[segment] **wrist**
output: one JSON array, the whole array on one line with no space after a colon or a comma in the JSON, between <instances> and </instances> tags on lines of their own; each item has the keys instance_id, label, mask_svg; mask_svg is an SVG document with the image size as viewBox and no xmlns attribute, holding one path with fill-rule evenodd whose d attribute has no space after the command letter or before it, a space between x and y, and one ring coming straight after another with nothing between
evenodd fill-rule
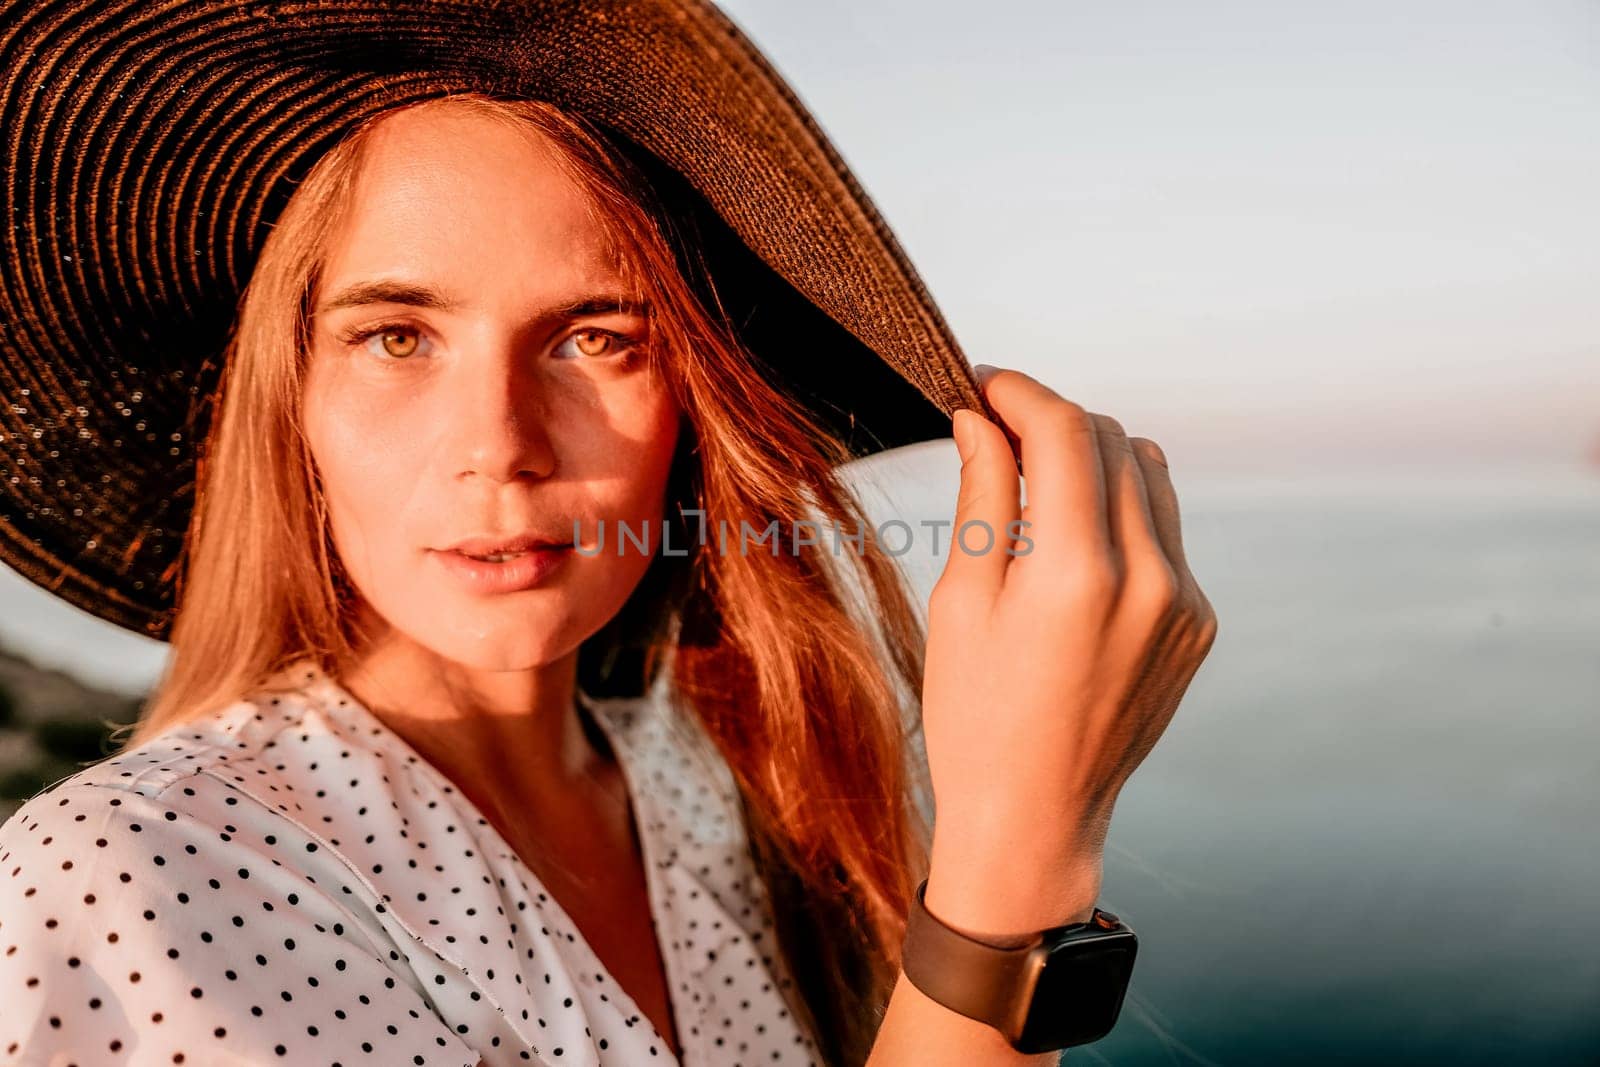
<instances>
[{"instance_id":1,"label":"wrist","mask_svg":"<svg viewBox=\"0 0 1600 1067\"><path fill-rule=\"evenodd\" d=\"M932 831L932 849L948 853L953 861L998 859L1009 867L1021 863L1041 867L1099 865L1112 819L1114 798L1107 802L1090 807L1050 808L1023 810L989 804L946 809L936 805Z\"/></svg>"},{"instance_id":2,"label":"wrist","mask_svg":"<svg viewBox=\"0 0 1600 1067\"><path fill-rule=\"evenodd\" d=\"M931 862L924 901L929 913L945 925L969 937L1000 946L1023 943L1047 928L1090 920L1100 892L1104 865L1099 854L1061 857L1047 863L1024 862L1015 857L983 861L936 848Z\"/></svg>"}]
</instances>

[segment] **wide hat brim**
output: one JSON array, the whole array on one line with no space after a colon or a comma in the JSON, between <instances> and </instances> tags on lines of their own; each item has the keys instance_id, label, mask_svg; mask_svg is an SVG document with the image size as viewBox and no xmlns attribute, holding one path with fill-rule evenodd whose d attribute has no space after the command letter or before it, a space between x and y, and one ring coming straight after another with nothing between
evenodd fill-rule
<instances>
[{"instance_id":1,"label":"wide hat brim","mask_svg":"<svg viewBox=\"0 0 1600 1067\"><path fill-rule=\"evenodd\" d=\"M297 182L328 147L368 116L389 107L469 90L546 100L580 113L680 176L706 207L720 278L737 281L746 342L859 454L945 435L955 407L987 408L956 342L902 248L814 119L754 45L713 5L691 0L0 0L0 380L5 467L0 472L0 560L77 607L132 631L165 640L172 619L175 570L193 501L196 450L207 431L226 338L257 252Z\"/></svg>"}]
</instances>

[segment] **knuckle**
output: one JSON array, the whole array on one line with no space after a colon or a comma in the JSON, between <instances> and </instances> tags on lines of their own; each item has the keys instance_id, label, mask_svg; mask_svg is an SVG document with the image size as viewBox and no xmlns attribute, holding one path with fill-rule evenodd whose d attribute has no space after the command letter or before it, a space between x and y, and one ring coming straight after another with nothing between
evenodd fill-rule
<instances>
[{"instance_id":1,"label":"knuckle","mask_svg":"<svg viewBox=\"0 0 1600 1067\"><path fill-rule=\"evenodd\" d=\"M1103 413L1091 413L1096 427L1101 433L1117 437L1126 438L1126 433L1121 423L1111 415Z\"/></svg>"},{"instance_id":2,"label":"knuckle","mask_svg":"<svg viewBox=\"0 0 1600 1067\"><path fill-rule=\"evenodd\" d=\"M1050 596L1058 602L1075 606L1106 610L1114 601L1124 579L1117 561L1107 558L1098 560L1058 569L1053 574L1047 590Z\"/></svg>"},{"instance_id":3,"label":"knuckle","mask_svg":"<svg viewBox=\"0 0 1600 1067\"><path fill-rule=\"evenodd\" d=\"M1182 589L1178 577L1168 562L1163 558L1154 558L1143 563L1132 571L1128 584L1128 596L1142 611L1162 617L1171 613L1179 606Z\"/></svg>"},{"instance_id":4,"label":"knuckle","mask_svg":"<svg viewBox=\"0 0 1600 1067\"><path fill-rule=\"evenodd\" d=\"M1188 612L1198 638L1204 648L1209 649L1214 642L1218 631L1218 622L1216 614L1209 600L1196 585L1194 591L1195 604Z\"/></svg>"},{"instance_id":5,"label":"knuckle","mask_svg":"<svg viewBox=\"0 0 1600 1067\"><path fill-rule=\"evenodd\" d=\"M1093 417L1097 435L1101 440L1109 444L1114 451L1132 459L1133 449L1124 429L1120 422L1110 415L1095 413Z\"/></svg>"},{"instance_id":6,"label":"knuckle","mask_svg":"<svg viewBox=\"0 0 1600 1067\"><path fill-rule=\"evenodd\" d=\"M1065 434L1077 434L1088 435L1094 431L1094 423L1089 412L1076 402L1062 398L1058 404L1052 406L1050 414L1052 425Z\"/></svg>"},{"instance_id":7,"label":"knuckle","mask_svg":"<svg viewBox=\"0 0 1600 1067\"><path fill-rule=\"evenodd\" d=\"M996 492L990 488L976 489L960 494L956 506L954 528L959 529L961 525L987 513L996 499Z\"/></svg>"},{"instance_id":8,"label":"knuckle","mask_svg":"<svg viewBox=\"0 0 1600 1067\"><path fill-rule=\"evenodd\" d=\"M1146 458L1163 468L1168 468L1168 462L1164 452L1154 440L1144 437L1132 437L1129 444L1138 452Z\"/></svg>"}]
</instances>

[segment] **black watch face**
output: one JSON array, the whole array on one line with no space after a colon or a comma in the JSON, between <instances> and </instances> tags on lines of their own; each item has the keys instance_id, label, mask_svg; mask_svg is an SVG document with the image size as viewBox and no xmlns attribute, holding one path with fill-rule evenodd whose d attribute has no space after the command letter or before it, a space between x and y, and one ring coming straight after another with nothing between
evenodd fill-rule
<instances>
[{"instance_id":1,"label":"black watch face","mask_svg":"<svg viewBox=\"0 0 1600 1067\"><path fill-rule=\"evenodd\" d=\"M1090 1043L1108 1034L1117 1020L1132 970L1137 943L1132 932L1117 932L1091 938L1071 940L1055 946L1047 957L1039 978L1028 1016L1016 1047L1023 1052L1042 1052Z\"/></svg>"}]
</instances>

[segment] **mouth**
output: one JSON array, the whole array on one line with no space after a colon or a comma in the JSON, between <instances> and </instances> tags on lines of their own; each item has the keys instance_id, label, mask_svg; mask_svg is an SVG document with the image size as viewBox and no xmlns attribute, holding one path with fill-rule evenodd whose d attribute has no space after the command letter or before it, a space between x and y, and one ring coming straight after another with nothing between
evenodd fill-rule
<instances>
[{"instance_id":1,"label":"mouth","mask_svg":"<svg viewBox=\"0 0 1600 1067\"><path fill-rule=\"evenodd\" d=\"M450 547L434 550L458 555L479 562L502 563L537 552L554 551L570 547L572 543L536 534L525 534L506 537L476 537L461 541Z\"/></svg>"},{"instance_id":2,"label":"mouth","mask_svg":"<svg viewBox=\"0 0 1600 1067\"><path fill-rule=\"evenodd\" d=\"M484 555L462 552L458 550L446 550L476 561L488 563L502 563L527 556L536 552L554 551L570 546L562 545L545 544L529 550L514 552L503 552Z\"/></svg>"},{"instance_id":3,"label":"mouth","mask_svg":"<svg viewBox=\"0 0 1600 1067\"><path fill-rule=\"evenodd\" d=\"M550 581L571 557L571 545L540 540L513 549L460 545L451 548L430 550L430 555L461 587L474 594L483 595L512 593L530 589Z\"/></svg>"}]
</instances>

